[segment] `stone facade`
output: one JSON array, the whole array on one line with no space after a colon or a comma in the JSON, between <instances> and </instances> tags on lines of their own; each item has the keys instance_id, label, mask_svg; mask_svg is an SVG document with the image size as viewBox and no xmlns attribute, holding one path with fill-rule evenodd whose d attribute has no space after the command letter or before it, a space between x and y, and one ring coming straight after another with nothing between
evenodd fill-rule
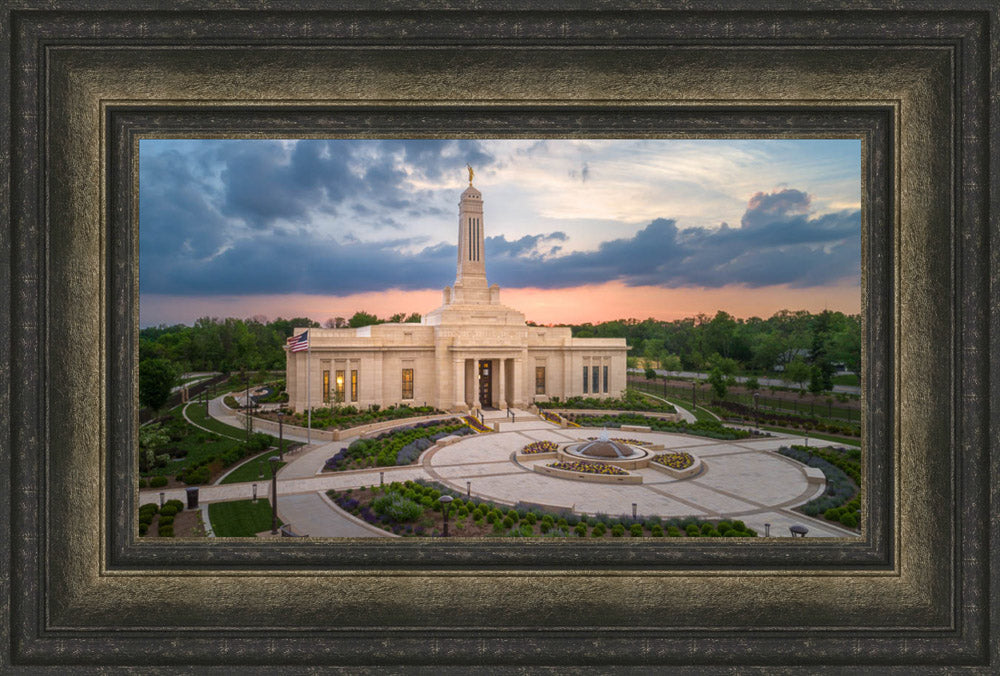
<instances>
[{"instance_id":1,"label":"stone facade","mask_svg":"<svg viewBox=\"0 0 1000 676\"><path fill-rule=\"evenodd\" d=\"M570 327L528 327L523 314L500 303L500 287L488 285L485 272L482 194L472 186L470 175L470 186L462 193L459 208L458 261L455 285L444 288L442 305L424 316L420 324L392 323L345 329L309 329L309 351L292 352L286 348L287 387L290 407L303 412L309 403L314 408L340 403L365 408L375 404L384 407L394 404L431 405L444 410L461 411L477 408L524 407L535 401L574 396L619 397L626 386L626 344L624 338L572 338ZM296 328L295 336L308 329Z\"/></svg>"}]
</instances>

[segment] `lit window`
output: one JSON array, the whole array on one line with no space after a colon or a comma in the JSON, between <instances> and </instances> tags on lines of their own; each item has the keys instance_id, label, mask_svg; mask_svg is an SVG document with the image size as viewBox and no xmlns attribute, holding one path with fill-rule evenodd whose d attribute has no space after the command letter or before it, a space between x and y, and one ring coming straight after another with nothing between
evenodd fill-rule
<instances>
[{"instance_id":1,"label":"lit window","mask_svg":"<svg viewBox=\"0 0 1000 676\"><path fill-rule=\"evenodd\" d=\"M324 403L329 403L330 399L330 370L323 370L322 375L322 398Z\"/></svg>"},{"instance_id":2,"label":"lit window","mask_svg":"<svg viewBox=\"0 0 1000 676\"><path fill-rule=\"evenodd\" d=\"M414 395L413 382L413 368L402 369L402 399L406 400L409 399L413 399Z\"/></svg>"},{"instance_id":3,"label":"lit window","mask_svg":"<svg viewBox=\"0 0 1000 676\"><path fill-rule=\"evenodd\" d=\"M544 395L546 390L545 385L545 366L536 366L536 371L535 376L536 382L535 384L536 394Z\"/></svg>"},{"instance_id":4,"label":"lit window","mask_svg":"<svg viewBox=\"0 0 1000 676\"><path fill-rule=\"evenodd\" d=\"M351 370L351 401L354 402L358 401L358 370Z\"/></svg>"},{"instance_id":5,"label":"lit window","mask_svg":"<svg viewBox=\"0 0 1000 676\"><path fill-rule=\"evenodd\" d=\"M345 372L339 369L336 373L336 398L337 402L344 402L345 382Z\"/></svg>"}]
</instances>

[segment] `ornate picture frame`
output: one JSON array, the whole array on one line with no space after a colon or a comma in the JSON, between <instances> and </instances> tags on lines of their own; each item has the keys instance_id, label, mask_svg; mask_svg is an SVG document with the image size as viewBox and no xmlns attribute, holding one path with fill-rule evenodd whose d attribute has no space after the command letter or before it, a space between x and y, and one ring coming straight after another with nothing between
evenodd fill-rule
<instances>
[{"instance_id":1,"label":"ornate picture frame","mask_svg":"<svg viewBox=\"0 0 1000 676\"><path fill-rule=\"evenodd\" d=\"M254 11L188 9L183 1L136 12L111 3L9 3L4 9L7 153L0 154L9 188L0 250L10 263L0 267L1 381L0 503L3 607L1 667L243 666L263 669L405 665L612 666L852 666L997 667L997 532L996 365L997 344L996 153L997 104L989 96L997 60L997 8L983 1L952 7L921 1L879 10L836 4L800 11L727 3L697 11L681 6L560 10L557 5L468 11L437 3L376 13L349 7L254 5ZM840 134L864 139L863 244L865 523L860 541L709 543L533 544L312 541L137 542L135 516L137 245L137 141L145 135L477 134L527 129L554 136L684 134L727 135Z\"/></svg>"}]
</instances>

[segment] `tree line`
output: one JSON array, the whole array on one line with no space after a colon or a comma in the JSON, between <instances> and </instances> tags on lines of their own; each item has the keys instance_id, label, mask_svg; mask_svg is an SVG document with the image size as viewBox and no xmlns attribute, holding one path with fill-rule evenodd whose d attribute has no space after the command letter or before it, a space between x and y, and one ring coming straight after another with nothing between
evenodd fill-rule
<instances>
[{"instance_id":1,"label":"tree line","mask_svg":"<svg viewBox=\"0 0 1000 676\"><path fill-rule=\"evenodd\" d=\"M701 314L695 317L671 321L626 319L594 324L573 325L574 337L625 337L630 348L628 355L667 370L711 371L717 368L725 375L736 373L761 374L783 371L786 378L796 382L810 381L818 371L818 386L825 391L830 389L832 376L838 367L859 374L861 358L861 316L826 310L818 313L782 310L766 319L755 317L740 320L721 310L712 316Z\"/></svg>"}]
</instances>

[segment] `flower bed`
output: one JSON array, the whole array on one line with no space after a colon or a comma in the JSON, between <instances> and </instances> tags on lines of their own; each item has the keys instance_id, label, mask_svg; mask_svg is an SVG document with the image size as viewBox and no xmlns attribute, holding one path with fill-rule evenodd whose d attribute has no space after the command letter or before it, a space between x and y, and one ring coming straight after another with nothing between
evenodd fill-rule
<instances>
[{"instance_id":1,"label":"flower bed","mask_svg":"<svg viewBox=\"0 0 1000 676\"><path fill-rule=\"evenodd\" d=\"M695 460L691 454L684 452L676 452L657 455L652 461L676 470L681 470L686 469L694 464Z\"/></svg>"},{"instance_id":2,"label":"flower bed","mask_svg":"<svg viewBox=\"0 0 1000 676\"><path fill-rule=\"evenodd\" d=\"M492 432L492 430L485 426L474 416L464 416L462 420L464 421L467 426L480 433L485 433Z\"/></svg>"},{"instance_id":3,"label":"flower bed","mask_svg":"<svg viewBox=\"0 0 1000 676\"><path fill-rule=\"evenodd\" d=\"M634 390L626 390L624 398L614 398L606 397L600 398L575 396L562 401L556 396L551 401L535 402L538 409L553 408L615 410L650 411L669 413L675 413L676 409L669 403L656 400L652 400L642 396Z\"/></svg>"},{"instance_id":4,"label":"flower bed","mask_svg":"<svg viewBox=\"0 0 1000 676\"><path fill-rule=\"evenodd\" d=\"M525 446L521 449L520 454L530 455L528 454L554 453L558 451L558 445L550 441L536 441Z\"/></svg>"},{"instance_id":5,"label":"flower bed","mask_svg":"<svg viewBox=\"0 0 1000 676\"><path fill-rule=\"evenodd\" d=\"M693 517L667 519L640 516L634 519L628 514L586 516L567 511L552 511L520 504L504 506L464 495L438 483L408 480L369 488L328 491L328 495L337 505L368 523L400 536L434 536L439 534L442 523L440 496L447 494L455 498L449 510L450 536L455 537L579 538L583 539L625 537L755 537L757 533L738 520L701 521ZM413 505L419 505L423 510L419 515Z\"/></svg>"},{"instance_id":6,"label":"flower bed","mask_svg":"<svg viewBox=\"0 0 1000 676\"><path fill-rule=\"evenodd\" d=\"M780 454L821 470L826 478L826 489L822 495L795 509L809 516L821 517L850 528L858 528L861 521L860 498L861 474L859 449L842 449L833 447L819 448L794 445L790 448L782 447L778 450Z\"/></svg>"},{"instance_id":7,"label":"flower bed","mask_svg":"<svg viewBox=\"0 0 1000 676\"><path fill-rule=\"evenodd\" d=\"M629 473L617 467L602 463L573 462L561 461L560 462L550 463L546 466L560 470L578 472L588 474L593 474L617 476L627 476Z\"/></svg>"},{"instance_id":8,"label":"flower bed","mask_svg":"<svg viewBox=\"0 0 1000 676\"><path fill-rule=\"evenodd\" d=\"M438 414L443 412L431 406L418 406L394 405L381 409L375 405L363 410L352 405L336 406L316 408L312 410L311 425L312 429L328 430L348 429L365 425L413 417L419 417ZM307 427L308 416L304 411L285 415L285 424ZM267 411L259 413L257 417L274 422L278 421L277 412Z\"/></svg>"},{"instance_id":9,"label":"flower bed","mask_svg":"<svg viewBox=\"0 0 1000 676\"><path fill-rule=\"evenodd\" d=\"M646 446L653 445L653 442L635 439L615 437L609 440L629 445L640 446ZM600 437L595 437L587 437L587 440L593 441L598 439Z\"/></svg>"},{"instance_id":10,"label":"flower bed","mask_svg":"<svg viewBox=\"0 0 1000 676\"><path fill-rule=\"evenodd\" d=\"M574 420L582 426L591 427L599 427L618 428L622 425L641 425L648 426L654 431L674 432L724 440L746 439L754 435L750 431L726 427L717 421L711 420L703 420L692 423L684 422L675 422L646 417L640 414L625 413L613 415L571 414Z\"/></svg>"},{"instance_id":11,"label":"flower bed","mask_svg":"<svg viewBox=\"0 0 1000 676\"><path fill-rule=\"evenodd\" d=\"M562 423L562 418L558 414L552 413L542 410L540 410L540 414L542 418L548 422L559 425L563 424Z\"/></svg>"},{"instance_id":12,"label":"flower bed","mask_svg":"<svg viewBox=\"0 0 1000 676\"><path fill-rule=\"evenodd\" d=\"M357 439L348 446L340 449L336 454L327 460L323 468L324 472L360 469L376 466L408 465L413 463L423 451L431 447L438 439L455 434L469 434L473 432L456 418L448 421L418 423L414 426L383 433L372 439Z\"/></svg>"}]
</instances>

